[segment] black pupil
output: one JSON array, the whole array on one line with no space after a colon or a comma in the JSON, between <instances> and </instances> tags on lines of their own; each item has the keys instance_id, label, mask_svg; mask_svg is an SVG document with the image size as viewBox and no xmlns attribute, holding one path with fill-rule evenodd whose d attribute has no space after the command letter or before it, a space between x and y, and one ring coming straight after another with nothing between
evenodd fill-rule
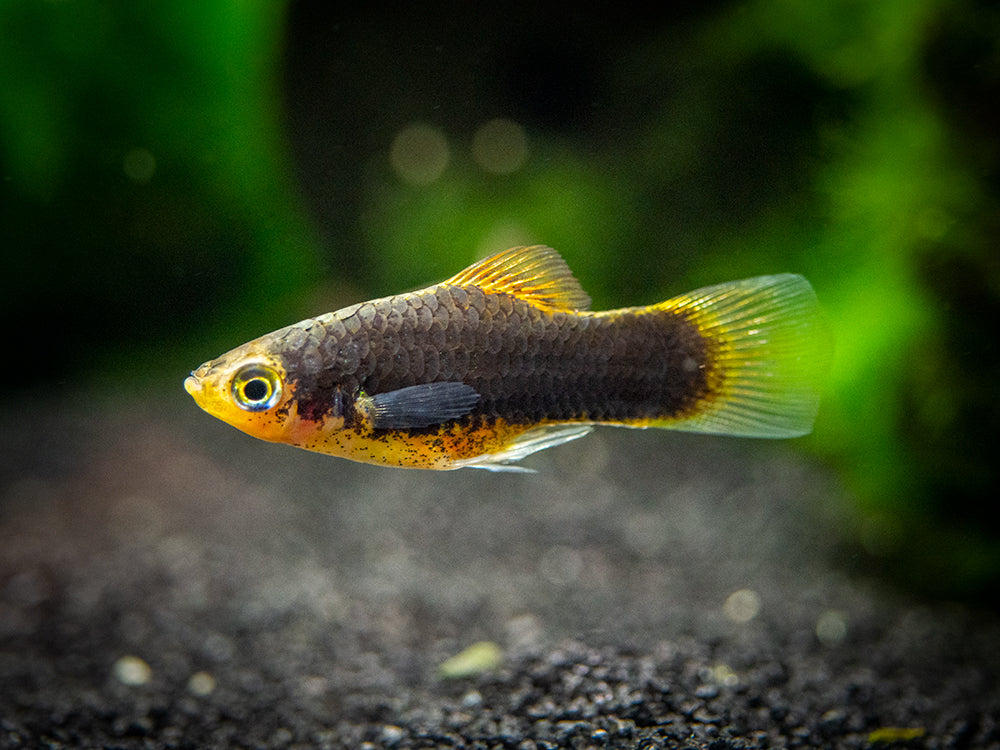
<instances>
[{"instance_id":1,"label":"black pupil","mask_svg":"<svg viewBox=\"0 0 1000 750\"><path fill-rule=\"evenodd\" d=\"M246 383L243 388L243 392L245 397L248 401L255 402L264 400L269 394L269 387L266 381L262 378L254 378Z\"/></svg>"}]
</instances>

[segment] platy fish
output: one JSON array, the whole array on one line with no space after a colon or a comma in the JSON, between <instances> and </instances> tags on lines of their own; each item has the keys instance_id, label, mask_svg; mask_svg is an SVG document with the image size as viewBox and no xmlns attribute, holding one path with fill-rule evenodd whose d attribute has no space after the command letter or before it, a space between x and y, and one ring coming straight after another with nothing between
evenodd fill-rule
<instances>
[{"instance_id":1,"label":"platy fish","mask_svg":"<svg viewBox=\"0 0 1000 750\"><path fill-rule=\"evenodd\" d=\"M653 305L598 312L589 311L590 300L559 254L546 246L516 247L484 259L437 285L346 307L266 334L198 367L183 383L202 410L260 439L379 465L441 470L474 467L496 470L524 470L512 464L537 451L582 437L598 424L770 438L795 437L810 433L819 402L819 386L829 354L829 343L812 286L799 274L770 275L712 286Z\"/></svg>"}]
</instances>

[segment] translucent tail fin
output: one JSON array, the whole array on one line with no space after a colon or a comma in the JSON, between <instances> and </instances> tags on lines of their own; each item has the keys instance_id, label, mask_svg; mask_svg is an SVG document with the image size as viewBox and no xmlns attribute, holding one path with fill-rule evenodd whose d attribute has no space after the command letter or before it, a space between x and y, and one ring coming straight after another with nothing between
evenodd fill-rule
<instances>
[{"instance_id":1,"label":"translucent tail fin","mask_svg":"<svg viewBox=\"0 0 1000 750\"><path fill-rule=\"evenodd\" d=\"M688 431L756 437L781 438L799 436L810 433L818 408L820 387L832 356L832 337L820 311L814 291L806 279L793 273L759 277L707 287L666 301L657 307L682 314L696 324L702 335L712 342L715 353L710 366L711 393L696 412L681 419L656 422L655 426Z\"/></svg>"}]
</instances>

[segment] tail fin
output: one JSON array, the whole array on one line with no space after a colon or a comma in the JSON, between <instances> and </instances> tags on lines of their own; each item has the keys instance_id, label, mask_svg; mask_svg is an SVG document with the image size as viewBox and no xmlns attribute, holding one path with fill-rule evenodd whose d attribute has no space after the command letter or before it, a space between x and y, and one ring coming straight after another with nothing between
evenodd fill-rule
<instances>
[{"instance_id":1,"label":"tail fin","mask_svg":"<svg viewBox=\"0 0 1000 750\"><path fill-rule=\"evenodd\" d=\"M697 412L680 420L666 420L654 425L687 431L754 437L785 438L811 433L819 402L819 390L832 356L832 337L820 311L814 291L806 279L793 273L759 277L707 287L666 301L657 307L684 315L697 326L701 334L713 342L715 353L711 366L712 392Z\"/></svg>"}]
</instances>

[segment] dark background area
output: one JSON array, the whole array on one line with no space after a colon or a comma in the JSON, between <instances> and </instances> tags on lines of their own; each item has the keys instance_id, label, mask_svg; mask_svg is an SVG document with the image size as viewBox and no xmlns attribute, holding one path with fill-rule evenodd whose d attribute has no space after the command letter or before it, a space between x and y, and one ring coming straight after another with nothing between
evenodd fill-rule
<instances>
[{"instance_id":1,"label":"dark background area","mask_svg":"<svg viewBox=\"0 0 1000 750\"><path fill-rule=\"evenodd\" d=\"M0 244L5 262L0 301L8 329L0 515L4 664L33 712L79 719L122 685L87 682L146 641L167 657L151 657L160 708L174 718L194 648L211 631L224 632L238 658L209 660L217 681L255 669L243 652L288 635L275 660L324 633L325 670L374 658L387 681L362 693L386 705L352 727L396 726L415 679L429 705L463 697L429 677L440 659L481 638L502 645L511 684L549 658L563 638L578 638L568 671L588 648L611 648L615 658L652 658L661 676L749 658L751 640L788 674L835 663L860 687L867 654L892 666L886 689L910 684L913 701L894 719L888 698L836 737L866 738L879 727L918 721L922 701L939 700L935 737L965 729L986 744L996 715L974 713L995 694L976 678L988 664L1000 578L1000 525L996 508L998 229L1000 218L1000 13L987 2L705 3L643 11L489 7L341 9L320 2L122 5L14 2L0 4ZM704 284L790 270L812 280L835 333L836 354L816 430L808 439L773 444L606 430L535 461L542 475L532 480L380 471L254 442L199 413L179 387L186 371L238 343L303 317L438 281L492 250L535 241L558 248L600 308L650 303ZM316 586L337 608L293 615L309 592L274 606L280 615L214 611L206 602L266 600L244 560L248 543L279 589ZM764 600L750 636L719 613L729 594L747 587ZM834 655L815 627L827 611L842 612L848 635ZM886 655L922 634L939 644L922 663ZM507 625L529 615L544 633L520 652ZM778 693L805 695L816 732L823 700L784 681ZM762 707L773 700L748 665L739 674ZM738 522L747 506L768 517L750 536ZM361 683L341 672L329 695L350 695ZM672 533L696 514L700 545ZM927 688L963 672L968 692ZM253 678L306 673L288 661ZM523 530L524 518L551 505L552 518ZM600 471L567 471L597 450ZM235 711L252 689L214 698ZM349 510L399 494L407 503ZM328 726L339 697L312 718ZM667 712L688 723L680 698ZM372 520L337 526L354 512ZM106 530L109 514L132 519ZM681 657L660 659L665 642ZM321 529L342 548L326 550Z\"/></svg>"}]
</instances>

